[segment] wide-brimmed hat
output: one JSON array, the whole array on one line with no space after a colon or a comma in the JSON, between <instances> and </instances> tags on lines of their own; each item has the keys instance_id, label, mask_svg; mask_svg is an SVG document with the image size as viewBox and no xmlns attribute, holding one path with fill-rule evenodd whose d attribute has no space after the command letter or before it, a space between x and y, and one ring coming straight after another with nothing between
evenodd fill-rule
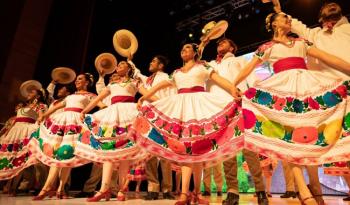
<instances>
[{"instance_id":1,"label":"wide-brimmed hat","mask_svg":"<svg viewBox=\"0 0 350 205\"><path fill-rule=\"evenodd\" d=\"M41 83L35 80L30 80L23 82L20 87L20 92L23 97L27 98L28 94L33 90L36 89L36 90L40 90L42 87Z\"/></svg>"},{"instance_id":2,"label":"wide-brimmed hat","mask_svg":"<svg viewBox=\"0 0 350 205\"><path fill-rule=\"evenodd\" d=\"M113 54L109 53L102 53L96 57L95 62L95 66L98 71L99 71L103 70L105 74L109 74L114 72L117 66L117 60Z\"/></svg>"},{"instance_id":3,"label":"wide-brimmed hat","mask_svg":"<svg viewBox=\"0 0 350 205\"><path fill-rule=\"evenodd\" d=\"M205 25L202 30L203 34L203 35L201 38L201 40L204 40L205 38L208 40L216 39L220 37L223 33L224 34L228 27L228 23L226 20L222 20L218 22L212 21L210 22Z\"/></svg>"},{"instance_id":4,"label":"wide-brimmed hat","mask_svg":"<svg viewBox=\"0 0 350 205\"><path fill-rule=\"evenodd\" d=\"M51 73L51 75L52 79L61 84L68 84L72 82L73 82L76 77L76 75L75 71L70 68L66 67L58 67L54 69L53 69Z\"/></svg>"},{"instance_id":5,"label":"wide-brimmed hat","mask_svg":"<svg viewBox=\"0 0 350 205\"><path fill-rule=\"evenodd\" d=\"M113 44L115 49L118 53L119 54L124 57L128 57L131 53L132 56L137 51L138 47L138 43L137 39L134 34L130 31L125 29L121 29L121 30L116 31L113 37Z\"/></svg>"}]
</instances>

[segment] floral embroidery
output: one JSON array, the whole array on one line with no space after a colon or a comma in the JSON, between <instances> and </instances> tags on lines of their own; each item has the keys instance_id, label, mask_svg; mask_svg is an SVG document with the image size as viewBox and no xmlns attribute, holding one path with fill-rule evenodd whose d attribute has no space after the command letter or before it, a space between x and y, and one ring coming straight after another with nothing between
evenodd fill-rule
<instances>
[{"instance_id":1,"label":"floral embroidery","mask_svg":"<svg viewBox=\"0 0 350 205\"><path fill-rule=\"evenodd\" d=\"M199 140L192 143L192 154L194 155L198 155L203 154L209 152L212 148L213 145L211 140L209 139L205 139L203 140Z\"/></svg>"},{"instance_id":2,"label":"floral embroidery","mask_svg":"<svg viewBox=\"0 0 350 205\"><path fill-rule=\"evenodd\" d=\"M150 129L150 125L149 125L147 120L141 117L137 117L134 123L134 126L137 131L142 134L146 134L149 130Z\"/></svg>"},{"instance_id":3,"label":"floral embroidery","mask_svg":"<svg viewBox=\"0 0 350 205\"><path fill-rule=\"evenodd\" d=\"M299 99L291 97L287 97L283 98L276 96L272 96L268 92L257 90L254 88L249 88L245 93L245 97L255 103L268 107L268 108L286 112L304 113L313 110L325 110L335 106L343 101L343 99L350 95L350 84L349 86L350 81L346 81L333 90L325 93L323 95L317 96L313 98L311 97L307 97L304 99Z\"/></svg>"},{"instance_id":4,"label":"floral embroidery","mask_svg":"<svg viewBox=\"0 0 350 205\"><path fill-rule=\"evenodd\" d=\"M155 130L157 129L152 128L151 132L149 133L148 137L157 143L161 145L165 145L167 144L163 137L160 133Z\"/></svg>"},{"instance_id":5,"label":"floral embroidery","mask_svg":"<svg viewBox=\"0 0 350 205\"><path fill-rule=\"evenodd\" d=\"M64 145L59 148L59 149L55 151L55 157L59 160L65 160L70 159L74 157L74 148L70 145Z\"/></svg>"},{"instance_id":6,"label":"floral embroidery","mask_svg":"<svg viewBox=\"0 0 350 205\"><path fill-rule=\"evenodd\" d=\"M242 110L243 116L244 127L245 129L249 129L251 128L255 125L256 121L256 117L254 113L252 111L245 109Z\"/></svg>"},{"instance_id":7,"label":"floral embroidery","mask_svg":"<svg viewBox=\"0 0 350 205\"><path fill-rule=\"evenodd\" d=\"M303 144L315 144L315 143L318 139L318 132L317 128L313 127L299 127L294 130L292 134L292 141L296 143Z\"/></svg>"},{"instance_id":8,"label":"floral embroidery","mask_svg":"<svg viewBox=\"0 0 350 205\"><path fill-rule=\"evenodd\" d=\"M183 143L178 141L179 140L175 140L171 138L168 138L167 141L167 143L170 149L174 151L175 153L180 154L186 154L186 147Z\"/></svg>"}]
</instances>

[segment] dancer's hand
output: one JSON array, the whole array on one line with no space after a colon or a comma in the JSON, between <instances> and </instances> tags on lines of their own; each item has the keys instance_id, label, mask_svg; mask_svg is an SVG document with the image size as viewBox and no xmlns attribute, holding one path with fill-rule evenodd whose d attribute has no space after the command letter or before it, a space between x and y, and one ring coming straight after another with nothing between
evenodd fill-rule
<instances>
[{"instance_id":1,"label":"dancer's hand","mask_svg":"<svg viewBox=\"0 0 350 205\"><path fill-rule=\"evenodd\" d=\"M143 95L141 98L140 97L137 103L137 109L140 110L141 110L141 109L144 99Z\"/></svg>"},{"instance_id":2,"label":"dancer's hand","mask_svg":"<svg viewBox=\"0 0 350 205\"><path fill-rule=\"evenodd\" d=\"M85 113L81 112L80 115L80 121L83 122L84 122L85 117Z\"/></svg>"},{"instance_id":3,"label":"dancer's hand","mask_svg":"<svg viewBox=\"0 0 350 205\"><path fill-rule=\"evenodd\" d=\"M43 120L46 118L42 115L37 118L37 122L39 125L42 121L43 123Z\"/></svg>"},{"instance_id":4,"label":"dancer's hand","mask_svg":"<svg viewBox=\"0 0 350 205\"><path fill-rule=\"evenodd\" d=\"M231 94L234 98L236 100L241 100L242 93L237 87L233 86L231 89Z\"/></svg>"}]
</instances>

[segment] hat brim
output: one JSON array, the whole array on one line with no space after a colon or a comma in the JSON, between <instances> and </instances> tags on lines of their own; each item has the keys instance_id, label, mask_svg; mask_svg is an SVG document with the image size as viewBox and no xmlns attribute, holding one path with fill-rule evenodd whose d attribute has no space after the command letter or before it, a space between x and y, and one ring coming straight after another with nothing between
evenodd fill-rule
<instances>
[{"instance_id":1,"label":"hat brim","mask_svg":"<svg viewBox=\"0 0 350 205\"><path fill-rule=\"evenodd\" d=\"M51 75L52 79L56 81L61 84L68 84L72 82L73 82L76 77L76 75L75 71L67 67L58 67L54 69L53 69L51 73Z\"/></svg>"},{"instance_id":2,"label":"hat brim","mask_svg":"<svg viewBox=\"0 0 350 205\"><path fill-rule=\"evenodd\" d=\"M215 26L211 29L210 30L206 36L206 38L210 40L219 38L223 34L224 34L228 27L228 22L224 20L223 20L219 21L219 22L215 24Z\"/></svg>"},{"instance_id":3,"label":"hat brim","mask_svg":"<svg viewBox=\"0 0 350 205\"><path fill-rule=\"evenodd\" d=\"M27 98L29 93L33 90L36 89L38 90L42 88L42 87L41 83L35 80L30 80L23 82L20 87L20 92L23 97Z\"/></svg>"},{"instance_id":4,"label":"hat brim","mask_svg":"<svg viewBox=\"0 0 350 205\"><path fill-rule=\"evenodd\" d=\"M95 67L98 71L102 71L103 70L105 74L110 74L114 72L116 68L117 64L117 60L113 54L109 53L102 53L96 57L95 62Z\"/></svg>"},{"instance_id":5,"label":"hat brim","mask_svg":"<svg viewBox=\"0 0 350 205\"><path fill-rule=\"evenodd\" d=\"M118 54L124 57L128 57L131 53L131 55L135 54L138 48L138 43L137 39L133 33L128 30L124 29L123 29L116 31L113 37L113 43L114 47Z\"/></svg>"}]
</instances>

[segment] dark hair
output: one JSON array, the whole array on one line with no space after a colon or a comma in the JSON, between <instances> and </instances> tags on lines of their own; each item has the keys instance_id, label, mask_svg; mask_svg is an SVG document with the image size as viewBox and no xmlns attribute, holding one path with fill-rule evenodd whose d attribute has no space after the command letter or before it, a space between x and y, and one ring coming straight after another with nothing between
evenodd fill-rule
<instances>
[{"instance_id":1,"label":"dark hair","mask_svg":"<svg viewBox=\"0 0 350 205\"><path fill-rule=\"evenodd\" d=\"M126 61L125 61L128 66L129 70L127 74L129 78L133 78L135 70L134 66Z\"/></svg>"},{"instance_id":2,"label":"dark hair","mask_svg":"<svg viewBox=\"0 0 350 205\"><path fill-rule=\"evenodd\" d=\"M42 88L40 89L35 89L37 93L37 95L40 97L36 98L38 101L38 103L43 103L47 105L48 105L49 101L48 103L49 99L49 94L47 90Z\"/></svg>"},{"instance_id":3,"label":"dark hair","mask_svg":"<svg viewBox=\"0 0 350 205\"><path fill-rule=\"evenodd\" d=\"M342 10L340 6L337 2L333 1L327 1L321 6L318 17L318 21L321 23L325 20L329 20L333 18L338 19L342 16ZM322 12L325 7L331 4L335 4L339 6L340 10L340 16L338 16L338 15L327 18L326 19Z\"/></svg>"},{"instance_id":4,"label":"dark hair","mask_svg":"<svg viewBox=\"0 0 350 205\"><path fill-rule=\"evenodd\" d=\"M224 37L220 38L219 41L218 39L216 43L219 44L223 41L225 41L229 42L230 46L234 48L232 49L234 49L232 53L235 54L238 49L237 45L234 43L234 41L228 38Z\"/></svg>"},{"instance_id":5,"label":"dark hair","mask_svg":"<svg viewBox=\"0 0 350 205\"><path fill-rule=\"evenodd\" d=\"M70 84L66 84L61 86L60 89L64 87L66 88L67 92L70 92L68 93L73 94L75 92L75 88L71 82Z\"/></svg>"},{"instance_id":6,"label":"dark hair","mask_svg":"<svg viewBox=\"0 0 350 205\"><path fill-rule=\"evenodd\" d=\"M91 88L93 86L94 82L94 78L92 74L88 73L82 73L83 76L84 74L85 79L89 81L88 86L88 88Z\"/></svg>"},{"instance_id":7,"label":"dark hair","mask_svg":"<svg viewBox=\"0 0 350 205\"><path fill-rule=\"evenodd\" d=\"M154 57L158 59L160 63L164 65L164 70L166 68L169 62L168 58L162 55L157 55Z\"/></svg>"}]
</instances>

